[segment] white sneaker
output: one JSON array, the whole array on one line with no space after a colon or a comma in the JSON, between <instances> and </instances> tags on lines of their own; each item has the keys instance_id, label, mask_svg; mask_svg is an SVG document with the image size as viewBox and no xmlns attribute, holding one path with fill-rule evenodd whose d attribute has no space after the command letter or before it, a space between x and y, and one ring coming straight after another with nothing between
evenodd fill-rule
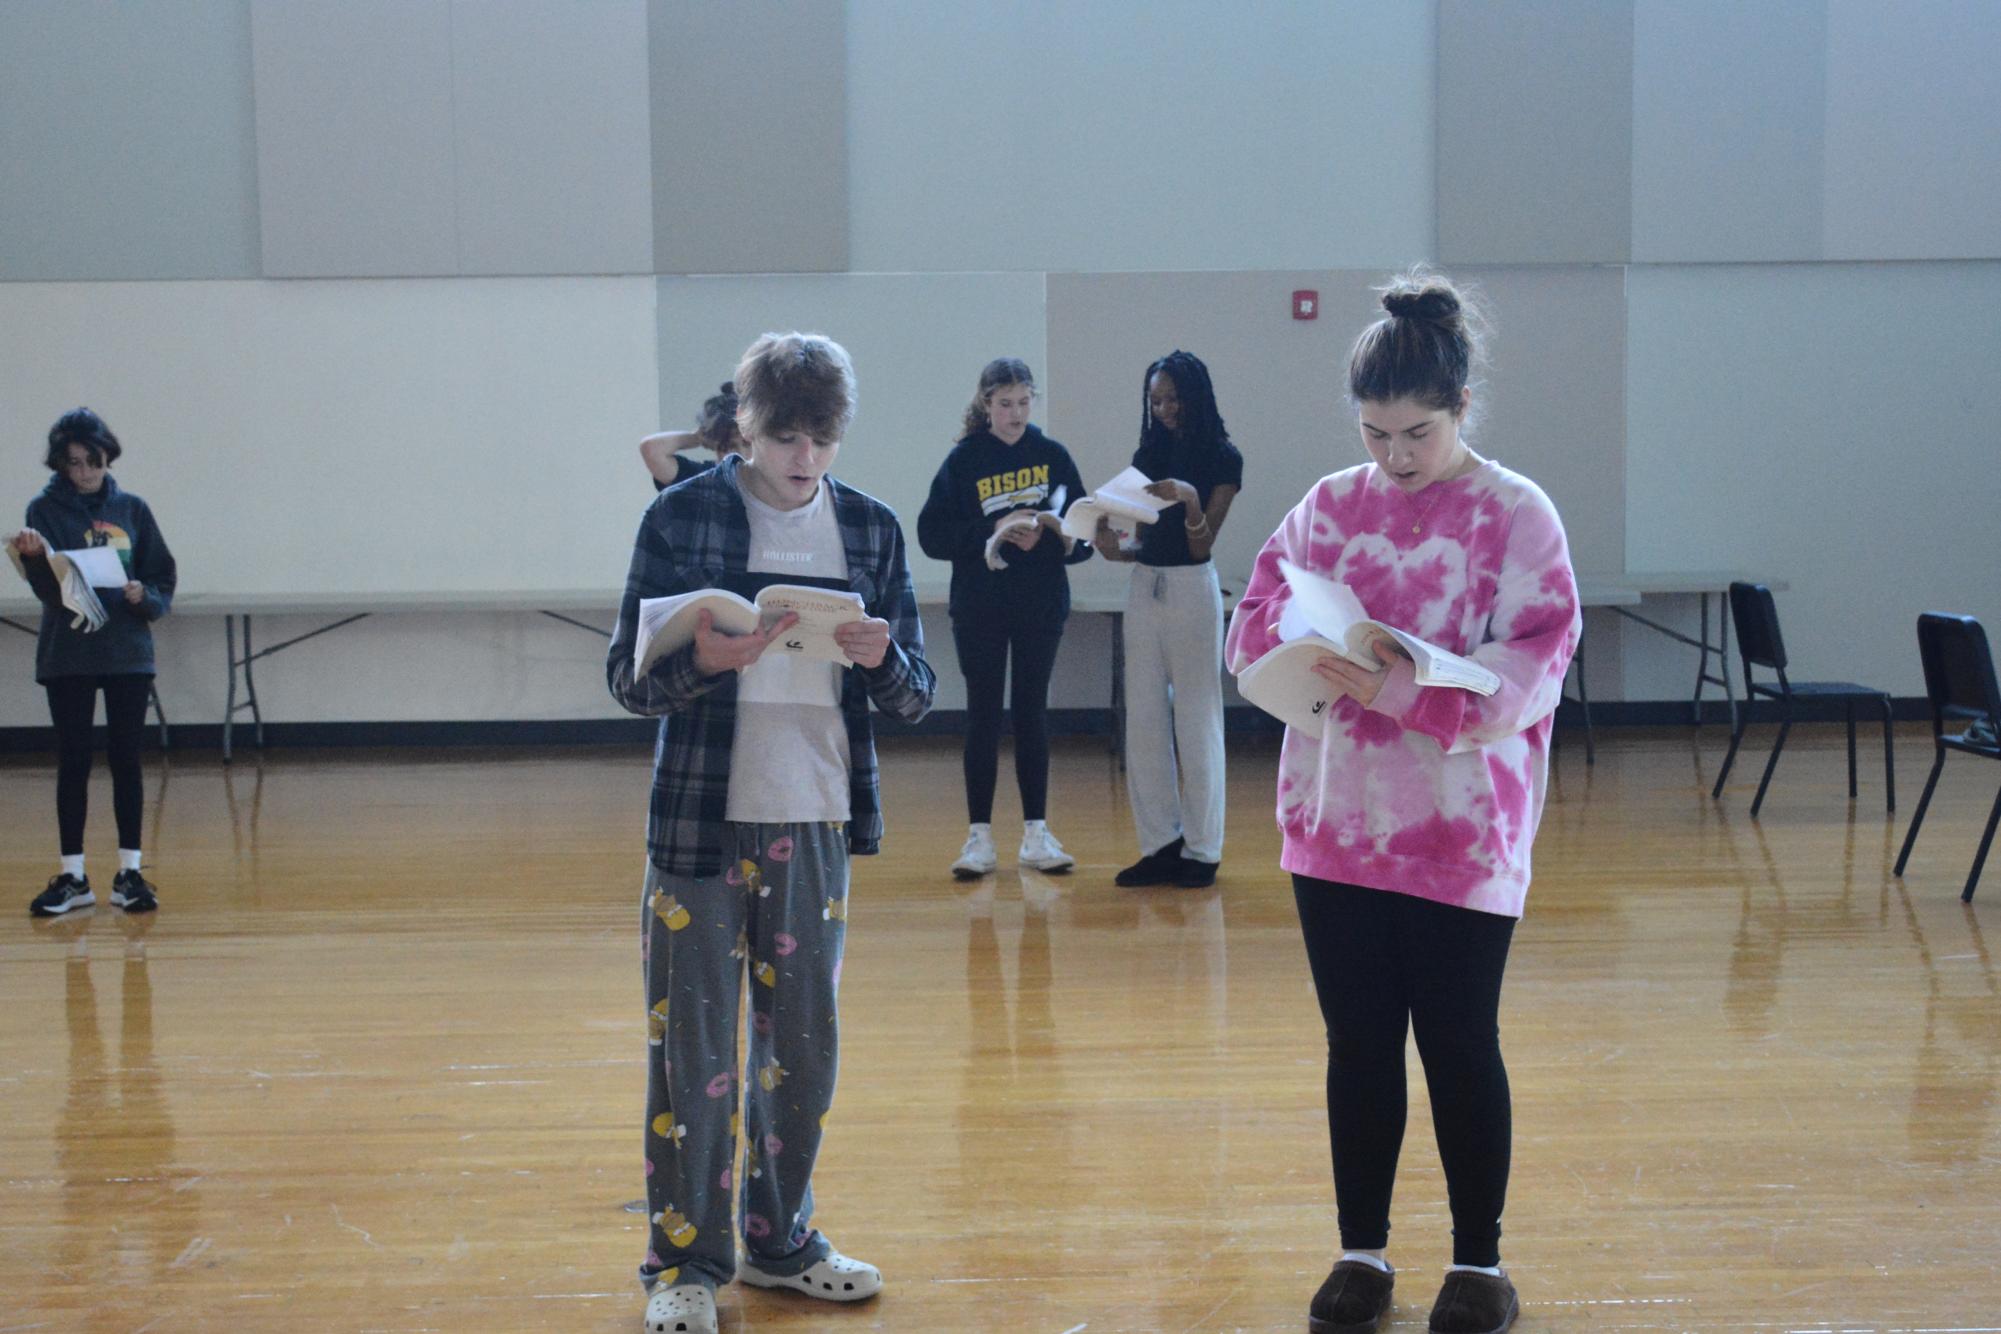
<instances>
[{"instance_id":1,"label":"white sneaker","mask_svg":"<svg viewBox=\"0 0 2001 1334\"><path fill-rule=\"evenodd\" d=\"M877 1294L882 1289L882 1276L876 1267L831 1251L828 1256L798 1275L778 1276L763 1271L746 1257L738 1272L745 1283L762 1288L787 1288L828 1301L841 1302L861 1301Z\"/></svg>"},{"instance_id":2,"label":"white sneaker","mask_svg":"<svg viewBox=\"0 0 2001 1334\"><path fill-rule=\"evenodd\" d=\"M657 1285L651 1295L646 1310L646 1328L649 1334L718 1334L717 1310L713 1292L699 1283L685 1283L673 1286Z\"/></svg>"},{"instance_id":3,"label":"white sneaker","mask_svg":"<svg viewBox=\"0 0 2001 1334\"><path fill-rule=\"evenodd\" d=\"M997 856L991 833L991 825L987 823L974 823L969 826L969 832L959 857L952 865L952 872L958 879L973 879L993 872L997 865Z\"/></svg>"},{"instance_id":4,"label":"white sneaker","mask_svg":"<svg viewBox=\"0 0 2001 1334\"><path fill-rule=\"evenodd\" d=\"M1050 832L1044 820L1026 821L1017 859L1021 866L1045 872L1069 870L1075 862Z\"/></svg>"}]
</instances>

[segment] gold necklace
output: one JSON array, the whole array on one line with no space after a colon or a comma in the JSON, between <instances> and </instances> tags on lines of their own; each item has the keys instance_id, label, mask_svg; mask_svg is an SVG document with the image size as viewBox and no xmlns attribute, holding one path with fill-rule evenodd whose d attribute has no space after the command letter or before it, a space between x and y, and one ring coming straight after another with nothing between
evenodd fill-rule
<instances>
[{"instance_id":1,"label":"gold necklace","mask_svg":"<svg viewBox=\"0 0 2001 1334\"><path fill-rule=\"evenodd\" d=\"M1422 524L1428 517L1430 510L1435 507L1439 498L1439 494L1434 494L1429 501L1412 522L1411 531L1413 535L1421 535L1423 530ZM1434 483L1426 490L1434 490L1439 483ZM1409 496L1405 496L1407 503L1414 503Z\"/></svg>"}]
</instances>

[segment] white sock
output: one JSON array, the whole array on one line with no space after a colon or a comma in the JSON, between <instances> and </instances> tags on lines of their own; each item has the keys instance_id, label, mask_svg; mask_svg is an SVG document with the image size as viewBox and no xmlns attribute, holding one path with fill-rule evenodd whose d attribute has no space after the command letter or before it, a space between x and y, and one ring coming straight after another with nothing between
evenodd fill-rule
<instances>
[{"instance_id":1,"label":"white sock","mask_svg":"<svg viewBox=\"0 0 2001 1334\"><path fill-rule=\"evenodd\" d=\"M1471 1272L1494 1277L1503 1277L1503 1271L1499 1266L1491 1267L1464 1265L1455 1263L1448 1266L1448 1272L1458 1271Z\"/></svg>"},{"instance_id":2,"label":"white sock","mask_svg":"<svg viewBox=\"0 0 2001 1334\"><path fill-rule=\"evenodd\" d=\"M984 834L991 838L991 822L973 822L969 824L969 834L972 833Z\"/></svg>"},{"instance_id":3,"label":"white sock","mask_svg":"<svg viewBox=\"0 0 2001 1334\"><path fill-rule=\"evenodd\" d=\"M85 879L85 859L83 855L62 855L60 859L62 873L70 875L79 880Z\"/></svg>"},{"instance_id":4,"label":"white sock","mask_svg":"<svg viewBox=\"0 0 2001 1334\"><path fill-rule=\"evenodd\" d=\"M1344 1251L1340 1257L1341 1261L1355 1261L1370 1265L1385 1273L1395 1272L1386 1259L1361 1251Z\"/></svg>"},{"instance_id":5,"label":"white sock","mask_svg":"<svg viewBox=\"0 0 2001 1334\"><path fill-rule=\"evenodd\" d=\"M140 869L142 857L141 849L129 849L121 847L118 851L120 871L136 871Z\"/></svg>"},{"instance_id":6,"label":"white sock","mask_svg":"<svg viewBox=\"0 0 2001 1334\"><path fill-rule=\"evenodd\" d=\"M1025 836L1044 830L1046 826L1046 820L1040 819L1024 820L1024 832Z\"/></svg>"}]
</instances>

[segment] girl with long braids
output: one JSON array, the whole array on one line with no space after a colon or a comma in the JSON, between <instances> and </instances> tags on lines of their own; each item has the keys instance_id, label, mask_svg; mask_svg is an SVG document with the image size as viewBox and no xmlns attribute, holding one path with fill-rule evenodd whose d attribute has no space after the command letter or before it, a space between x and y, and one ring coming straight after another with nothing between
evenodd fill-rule
<instances>
[{"instance_id":1,"label":"girl with long braids","mask_svg":"<svg viewBox=\"0 0 2001 1334\"><path fill-rule=\"evenodd\" d=\"M1016 862L1023 867L1048 872L1067 871L1074 862L1047 826L1048 749L1047 702L1049 684L1070 604L1067 566L1089 557L1092 548L1060 533L1061 510L1083 496L1081 477L1067 450L1029 421L1037 389L1030 368L1018 358L998 358L985 365L963 419L961 436L940 467L918 521L919 542L926 555L953 563L949 607L958 662L966 677L968 722L963 764L970 824L967 839L951 870L958 879L975 879L997 868L992 822L1004 686L1011 669L1014 760L1024 826ZM995 569L986 557L987 542L1005 523Z\"/></svg>"},{"instance_id":2,"label":"girl with long braids","mask_svg":"<svg viewBox=\"0 0 2001 1334\"><path fill-rule=\"evenodd\" d=\"M1265 544L1229 629L1228 664L1238 674L1278 645L1289 595L1280 560L1348 584L1370 616L1481 663L1501 679L1493 696L1414 684L1412 663L1379 640L1375 671L1324 654L1315 669L1340 691L1317 738L1287 729L1278 778L1278 824L1328 1042L1326 1088L1341 1254L1308 1308L1315 1334L1372 1332L1390 1307L1394 1273L1387 1259L1391 1196L1406 1121L1405 1034L1413 1031L1425 1074L1452 1219L1452 1258L1428 1324L1438 1334L1498 1334L1516 1319L1517 1293L1500 1266L1499 1237L1511 1158L1511 1099L1497 1030L1502 973L1530 880L1530 851L1543 805L1552 717L1582 624L1564 528L1550 500L1533 481L1473 452L1466 439L1480 326L1464 297L1443 278L1419 272L1394 281L1381 298L1386 314L1357 339L1347 373L1367 461L1318 481Z\"/></svg>"},{"instance_id":3,"label":"girl with long braids","mask_svg":"<svg viewBox=\"0 0 2001 1334\"><path fill-rule=\"evenodd\" d=\"M1210 553L1242 483L1242 458L1222 422L1207 366L1193 354L1177 350L1149 365L1143 380L1141 438L1132 465L1153 480L1147 491L1170 504L1152 524L1140 525L1136 547L1125 548L1110 525L1101 519L1093 545L1109 560L1135 562L1123 622L1126 674L1126 754L1129 797L1142 856L1115 876L1119 886L1176 885L1194 889L1214 885L1223 848L1225 763L1220 665L1223 631L1221 589Z\"/></svg>"}]
</instances>

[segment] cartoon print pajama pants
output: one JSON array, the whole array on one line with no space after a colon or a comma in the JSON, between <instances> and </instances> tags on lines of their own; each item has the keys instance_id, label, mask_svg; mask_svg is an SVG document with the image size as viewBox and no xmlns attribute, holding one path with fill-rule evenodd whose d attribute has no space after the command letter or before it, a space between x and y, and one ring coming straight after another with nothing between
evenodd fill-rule
<instances>
[{"instance_id":1,"label":"cartoon print pajama pants","mask_svg":"<svg viewBox=\"0 0 2001 1334\"><path fill-rule=\"evenodd\" d=\"M649 1067L644 1147L651 1229L642 1282L727 1284L737 1268L731 1201L738 1198L745 1251L760 1269L783 1276L802 1272L828 1255L831 1247L813 1227L810 1181L835 1086L838 1046L836 999L845 937L849 876L846 826L823 823L728 824L724 831L725 872L715 877L667 876L648 864L642 901ZM748 1059L740 1075L737 1056L741 987L750 976Z\"/></svg>"}]
</instances>

